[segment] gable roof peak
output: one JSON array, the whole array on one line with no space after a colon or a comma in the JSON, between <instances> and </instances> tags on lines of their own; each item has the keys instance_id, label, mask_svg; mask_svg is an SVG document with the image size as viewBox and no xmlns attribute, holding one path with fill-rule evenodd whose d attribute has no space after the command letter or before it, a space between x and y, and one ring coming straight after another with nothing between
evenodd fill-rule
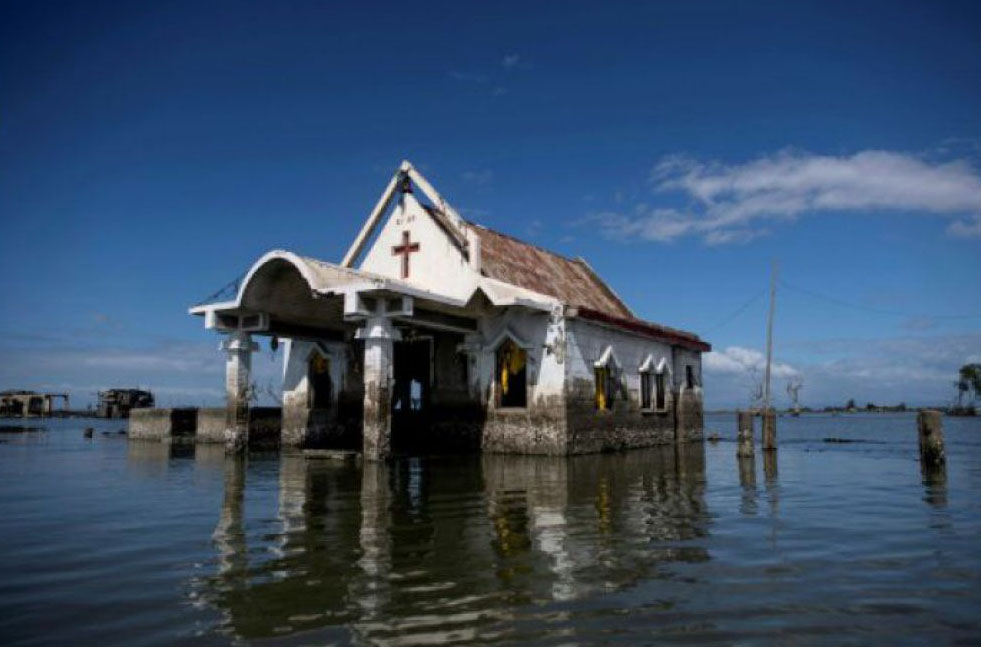
<instances>
[{"instance_id":1,"label":"gable roof peak","mask_svg":"<svg viewBox=\"0 0 981 647\"><path fill-rule=\"evenodd\" d=\"M425 197L432 202L434 209L425 209L448 233L464 254L467 255L469 242L465 232L466 224L464 220L417 169L407 160L403 160L393 175L359 233L342 260L341 267L352 267L364 250L367 243L379 225L383 217L397 196L411 191L411 185L416 186Z\"/></svg>"}]
</instances>

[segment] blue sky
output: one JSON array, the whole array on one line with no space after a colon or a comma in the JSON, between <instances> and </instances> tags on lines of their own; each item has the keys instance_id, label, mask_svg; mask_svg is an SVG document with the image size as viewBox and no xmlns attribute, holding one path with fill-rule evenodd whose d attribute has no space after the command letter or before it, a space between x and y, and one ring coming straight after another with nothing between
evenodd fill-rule
<instances>
[{"instance_id":1,"label":"blue sky","mask_svg":"<svg viewBox=\"0 0 981 647\"><path fill-rule=\"evenodd\" d=\"M845 399L917 403L946 402L958 365L981 358L981 6L971 2L412 3L37 3L0 3L0 264L5 280L0 334L0 387L69 389L81 405L105 386L141 384L155 388L162 402L219 402L222 368L217 342L185 309L242 272L267 249L278 247L338 261L399 161L408 158L469 218L568 255L582 255L646 318L699 332L717 348L706 360L707 406L743 405L764 334L766 273L773 258L782 268L776 326L777 392L788 375L801 375L806 404L840 403ZM260 380L271 385L277 359L266 350L254 359Z\"/></svg>"}]
</instances>

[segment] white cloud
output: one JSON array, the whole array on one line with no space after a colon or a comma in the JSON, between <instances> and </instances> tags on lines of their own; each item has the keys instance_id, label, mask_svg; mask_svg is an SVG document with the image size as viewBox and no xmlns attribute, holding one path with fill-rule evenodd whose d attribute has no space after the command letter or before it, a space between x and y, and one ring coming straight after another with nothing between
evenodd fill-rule
<instances>
[{"instance_id":1,"label":"white cloud","mask_svg":"<svg viewBox=\"0 0 981 647\"><path fill-rule=\"evenodd\" d=\"M972 219L955 221L949 226L947 232L954 236L965 238L976 238L981 237L981 216L974 216Z\"/></svg>"},{"instance_id":2,"label":"white cloud","mask_svg":"<svg viewBox=\"0 0 981 647\"><path fill-rule=\"evenodd\" d=\"M726 164L716 161L705 162L682 156L665 157L652 170L650 181L656 194L677 193L692 205L689 209L659 208L634 216L606 213L591 218L601 224L608 238L636 238L664 242L687 236L699 236L708 244L745 242L768 233L766 224L794 220L800 215L852 211L883 211L930 214L949 219L948 234L961 237L981 237L981 176L967 160L932 162L907 153L869 150L846 156L831 156L787 151L738 164Z\"/></svg>"},{"instance_id":3,"label":"white cloud","mask_svg":"<svg viewBox=\"0 0 981 647\"><path fill-rule=\"evenodd\" d=\"M703 356L705 370L710 373L721 374L749 375L754 370L762 372L765 366L765 355L758 350L737 346L731 346L722 351L711 351ZM789 364L774 362L771 367L771 375L776 378L790 377L798 375L799 371Z\"/></svg>"},{"instance_id":4,"label":"white cloud","mask_svg":"<svg viewBox=\"0 0 981 647\"><path fill-rule=\"evenodd\" d=\"M505 68L512 68L516 66L520 61L520 56L517 54L510 54L503 57L502 64Z\"/></svg>"}]
</instances>

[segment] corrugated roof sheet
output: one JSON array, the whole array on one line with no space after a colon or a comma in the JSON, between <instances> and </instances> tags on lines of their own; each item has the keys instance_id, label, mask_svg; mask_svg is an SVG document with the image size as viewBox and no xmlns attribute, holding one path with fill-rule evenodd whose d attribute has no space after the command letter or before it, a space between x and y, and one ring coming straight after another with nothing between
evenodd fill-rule
<instances>
[{"instance_id":1,"label":"corrugated roof sheet","mask_svg":"<svg viewBox=\"0 0 981 647\"><path fill-rule=\"evenodd\" d=\"M479 236L480 242L481 272L486 276L553 297L566 304L585 307L617 317L633 318L631 311L595 273L582 260L573 260L479 225L468 223Z\"/></svg>"},{"instance_id":2,"label":"corrugated roof sheet","mask_svg":"<svg viewBox=\"0 0 981 647\"><path fill-rule=\"evenodd\" d=\"M600 277L581 259L573 260L474 223L468 223L480 238L481 271L486 276L555 298L565 304L578 308L578 316L704 352L712 347L691 333L638 319L626 305Z\"/></svg>"}]
</instances>

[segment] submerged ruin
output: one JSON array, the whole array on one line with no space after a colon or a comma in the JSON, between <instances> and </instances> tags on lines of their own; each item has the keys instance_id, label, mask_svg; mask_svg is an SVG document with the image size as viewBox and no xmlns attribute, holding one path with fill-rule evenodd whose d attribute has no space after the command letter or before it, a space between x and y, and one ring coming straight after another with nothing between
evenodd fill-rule
<instances>
[{"instance_id":1,"label":"submerged ruin","mask_svg":"<svg viewBox=\"0 0 981 647\"><path fill-rule=\"evenodd\" d=\"M67 413L69 405L69 395L65 393L45 393L28 390L5 390L0 393L0 417L48 417L58 414L63 415ZM61 410L56 409L54 403L59 400L61 401Z\"/></svg>"},{"instance_id":2,"label":"submerged ruin","mask_svg":"<svg viewBox=\"0 0 981 647\"><path fill-rule=\"evenodd\" d=\"M98 392L98 399L97 416L103 418L128 418L133 409L152 408L155 402L153 394L149 391L130 388L114 388Z\"/></svg>"},{"instance_id":3,"label":"submerged ruin","mask_svg":"<svg viewBox=\"0 0 981 647\"><path fill-rule=\"evenodd\" d=\"M582 258L570 259L463 219L407 161L400 166L342 261L338 265L275 249L264 255L251 267L231 297L195 306L189 312L202 317L206 328L225 334L227 406L223 412L186 414L182 435L196 436L196 420L207 419L207 439L223 439L231 450L240 450L255 440L269 441L269 425L258 431L250 413L250 359L258 347L254 336L270 336L273 347L283 344L285 357L278 439L283 446L355 449L369 459L382 459L394 451L467 451L567 455L703 440L701 354L711 347L694 334L639 319ZM173 414L141 412L134 437L167 436ZM152 415L157 415L154 430L139 426Z\"/></svg>"}]
</instances>

